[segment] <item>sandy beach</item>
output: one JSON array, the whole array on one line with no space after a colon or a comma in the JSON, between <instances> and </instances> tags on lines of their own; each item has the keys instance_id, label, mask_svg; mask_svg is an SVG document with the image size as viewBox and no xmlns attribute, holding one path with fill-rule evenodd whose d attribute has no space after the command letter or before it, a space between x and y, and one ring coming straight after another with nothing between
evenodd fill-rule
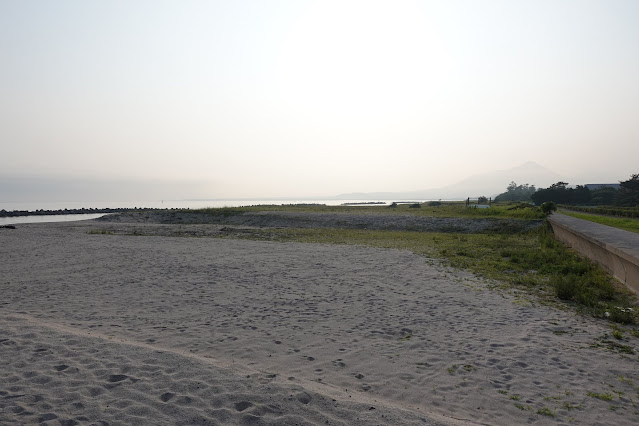
<instances>
[{"instance_id":1,"label":"sandy beach","mask_svg":"<svg viewBox=\"0 0 639 426\"><path fill-rule=\"evenodd\" d=\"M180 224L180 236L173 236L177 225L95 221L23 225L0 231L0 424L203 424L288 424L345 425L398 424L454 425L459 424L637 424L639 420L639 339L628 335L616 341L609 323L537 303L512 292L494 289L486 280L407 251L348 246L219 239L225 224ZM144 228L143 235L125 235L127 230ZM90 233L97 230L112 229L114 235Z\"/></svg>"}]
</instances>

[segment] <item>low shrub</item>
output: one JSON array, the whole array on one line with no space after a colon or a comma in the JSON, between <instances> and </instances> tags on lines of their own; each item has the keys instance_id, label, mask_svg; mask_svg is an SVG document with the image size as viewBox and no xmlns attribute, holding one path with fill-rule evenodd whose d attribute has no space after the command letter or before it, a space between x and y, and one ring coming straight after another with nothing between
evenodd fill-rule
<instances>
[{"instance_id":1,"label":"low shrub","mask_svg":"<svg viewBox=\"0 0 639 426\"><path fill-rule=\"evenodd\" d=\"M559 299L573 301L577 295L581 290L581 286L575 274L569 274L571 275L562 276L560 275L556 276L552 283L555 289L555 293Z\"/></svg>"}]
</instances>

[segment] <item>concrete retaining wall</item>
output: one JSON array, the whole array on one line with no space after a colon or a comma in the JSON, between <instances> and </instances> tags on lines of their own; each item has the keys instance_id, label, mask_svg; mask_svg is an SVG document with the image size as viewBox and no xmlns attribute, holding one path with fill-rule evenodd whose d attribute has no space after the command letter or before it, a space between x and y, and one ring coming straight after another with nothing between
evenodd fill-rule
<instances>
[{"instance_id":1,"label":"concrete retaining wall","mask_svg":"<svg viewBox=\"0 0 639 426\"><path fill-rule=\"evenodd\" d=\"M639 234L630 232L559 214L553 214L548 218L554 233L558 239L588 258L601 265L620 281L637 294L639 294Z\"/></svg>"}]
</instances>

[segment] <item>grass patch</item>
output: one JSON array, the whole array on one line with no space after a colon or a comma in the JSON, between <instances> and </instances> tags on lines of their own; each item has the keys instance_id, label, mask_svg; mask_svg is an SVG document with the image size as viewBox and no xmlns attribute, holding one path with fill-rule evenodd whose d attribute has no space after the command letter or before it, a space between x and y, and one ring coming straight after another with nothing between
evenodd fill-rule
<instances>
[{"instance_id":1,"label":"grass patch","mask_svg":"<svg viewBox=\"0 0 639 426\"><path fill-rule=\"evenodd\" d=\"M594 214L584 213L580 213L569 211L561 211L562 214L589 221L621 229L632 232L639 233L639 220L635 219L605 216L601 216Z\"/></svg>"},{"instance_id":2,"label":"grass patch","mask_svg":"<svg viewBox=\"0 0 639 426\"><path fill-rule=\"evenodd\" d=\"M617 329L613 329L612 334L616 339L621 340L623 339L623 333L621 330Z\"/></svg>"},{"instance_id":3,"label":"grass patch","mask_svg":"<svg viewBox=\"0 0 639 426\"><path fill-rule=\"evenodd\" d=\"M606 401L611 401L615 398L614 397L611 393L602 393L588 392L587 395L588 396Z\"/></svg>"},{"instance_id":4,"label":"grass patch","mask_svg":"<svg viewBox=\"0 0 639 426\"><path fill-rule=\"evenodd\" d=\"M632 218L639 219L639 206L631 207L609 206L591 206L561 205L560 207L571 211L595 214L600 215Z\"/></svg>"},{"instance_id":5,"label":"grass patch","mask_svg":"<svg viewBox=\"0 0 639 426\"><path fill-rule=\"evenodd\" d=\"M539 409L538 409L536 413L542 415L553 417L555 416L555 413L547 407L543 407Z\"/></svg>"},{"instance_id":6,"label":"grass patch","mask_svg":"<svg viewBox=\"0 0 639 426\"><path fill-rule=\"evenodd\" d=\"M603 346L609 350L613 352L617 352L621 354L631 355L635 353L633 348L631 346L627 345L620 344L616 342L608 340L601 340L601 344L595 344L594 347Z\"/></svg>"},{"instance_id":7,"label":"grass patch","mask_svg":"<svg viewBox=\"0 0 639 426\"><path fill-rule=\"evenodd\" d=\"M583 407L583 405L579 404L572 404L568 402L565 402L562 404L563 408L564 408L568 410L578 409Z\"/></svg>"}]
</instances>

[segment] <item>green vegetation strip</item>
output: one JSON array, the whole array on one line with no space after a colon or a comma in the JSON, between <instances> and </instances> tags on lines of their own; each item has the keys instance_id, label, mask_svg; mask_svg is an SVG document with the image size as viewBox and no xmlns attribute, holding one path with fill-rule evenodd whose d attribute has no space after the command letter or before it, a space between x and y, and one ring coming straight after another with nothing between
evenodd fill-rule
<instances>
[{"instance_id":1,"label":"green vegetation strip","mask_svg":"<svg viewBox=\"0 0 639 426\"><path fill-rule=\"evenodd\" d=\"M418 254L445 259L450 266L469 270L484 277L496 280L496 285L519 289L537 296L540 302L556 304L560 300L566 303L560 306L571 306L595 316L626 324L633 324L637 322L636 298L598 266L580 257L553 238L551 233L545 226L537 230L522 234L460 234L399 231L383 231L352 229L301 229L285 228L279 229L265 228L228 236L243 239L332 244L346 244L409 250Z\"/></svg>"},{"instance_id":2,"label":"green vegetation strip","mask_svg":"<svg viewBox=\"0 0 639 426\"><path fill-rule=\"evenodd\" d=\"M632 232L639 233L639 219L634 219L622 218L605 216L601 216L593 214L583 213L579 213L570 211L562 210L561 213L566 215L585 220L621 229Z\"/></svg>"},{"instance_id":3,"label":"green vegetation strip","mask_svg":"<svg viewBox=\"0 0 639 426\"><path fill-rule=\"evenodd\" d=\"M592 207L572 205L566 205L560 204L559 207L579 212L585 213L589 213L608 216L615 216L622 217L639 219L639 207L628 207L606 206L596 206Z\"/></svg>"}]
</instances>

